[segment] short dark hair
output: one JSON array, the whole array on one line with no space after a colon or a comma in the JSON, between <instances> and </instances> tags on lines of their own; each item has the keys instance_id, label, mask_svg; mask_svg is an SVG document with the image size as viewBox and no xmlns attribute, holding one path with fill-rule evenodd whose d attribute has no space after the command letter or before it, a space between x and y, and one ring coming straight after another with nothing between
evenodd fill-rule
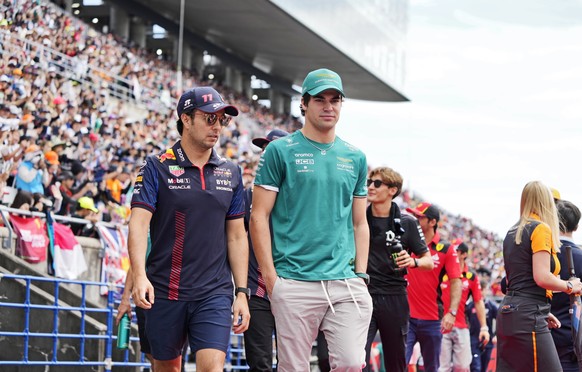
<instances>
[{"instance_id":1,"label":"short dark hair","mask_svg":"<svg viewBox=\"0 0 582 372\"><path fill-rule=\"evenodd\" d=\"M560 231L568 233L572 232L576 230L581 217L581 213L578 207L572 203L568 201L564 200L559 200L556 204L558 212L560 223Z\"/></svg>"},{"instance_id":2,"label":"short dark hair","mask_svg":"<svg viewBox=\"0 0 582 372\"><path fill-rule=\"evenodd\" d=\"M183 130L183 123L180 117L176 122L179 135L182 136ZM187 112L185 112L181 113L184 114L192 118L192 114L193 114L195 110L191 110Z\"/></svg>"},{"instance_id":3,"label":"short dark hair","mask_svg":"<svg viewBox=\"0 0 582 372\"><path fill-rule=\"evenodd\" d=\"M176 122L178 132L181 137L183 130L183 123L181 119L178 119Z\"/></svg>"},{"instance_id":4,"label":"short dark hair","mask_svg":"<svg viewBox=\"0 0 582 372\"><path fill-rule=\"evenodd\" d=\"M304 103L300 104L300 111L302 116L305 116L305 110L303 106L307 106L312 96L308 93L306 93L302 96L303 100L303 102Z\"/></svg>"}]
</instances>

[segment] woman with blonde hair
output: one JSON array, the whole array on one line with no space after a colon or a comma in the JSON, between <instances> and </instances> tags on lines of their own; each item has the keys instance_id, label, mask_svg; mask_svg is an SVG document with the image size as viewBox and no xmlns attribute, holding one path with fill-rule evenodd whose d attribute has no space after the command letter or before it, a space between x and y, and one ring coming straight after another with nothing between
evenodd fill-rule
<instances>
[{"instance_id":1,"label":"woman with blonde hair","mask_svg":"<svg viewBox=\"0 0 582 372\"><path fill-rule=\"evenodd\" d=\"M508 284L507 293L500 306L497 319L498 355L497 372L510 371L545 372L562 370L549 328L560 328L560 323L550 312L550 303L553 291L559 291L571 294L582 293L582 284L578 278L567 281L559 279L560 264L556 255L560 248L559 233L559 223L556 207L550 189L539 181L533 181L526 184L522 192L520 210L520 220L508 232L502 245Z\"/></svg>"}]
</instances>

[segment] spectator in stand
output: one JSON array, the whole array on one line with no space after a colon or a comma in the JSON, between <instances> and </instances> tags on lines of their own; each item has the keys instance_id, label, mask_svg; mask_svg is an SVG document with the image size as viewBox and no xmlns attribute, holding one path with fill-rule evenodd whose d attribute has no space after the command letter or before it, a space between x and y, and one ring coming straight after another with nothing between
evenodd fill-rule
<instances>
[{"instance_id":1,"label":"spectator in stand","mask_svg":"<svg viewBox=\"0 0 582 372\"><path fill-rule=\"evenodd\" d=\"M368 267L367 272L370 276L370 283L368 287L373 303L373 312L368 332L366 348L366 362L370 360L371 347L377 332L379 331L383 347L384 366L390 366L391 370L404 372L408 366L405 358L407 333L410 314L408 302L406 274L407 270L415 270L432 271L434 266L421 229L416 218L406 214L401 215L399 206L392 200L401 193L403 179L399 173L388 167L380 167L372 170L367 181L369 205L367 209L367 216L370 232ZM363 371L372 371L370 367L366 366ZM413 253L416 257L410 257Z\"/></svg>"},{"instance_id":2,"label":"spectator in stand","mask_svg":"<svg viewBox=\"0 0 582 372\"><path fill-rule=\"evenodd\" d=\"M90 192L94 195L96 191L95 185L91 183L87 183L78 190L74 189L75 177L70 171L63 171L58 178L60 182L60 189L63 199L61 208L57 214L66 216L74 213L74 209L76 208L77 200Z\"/></svg>"},{"instance_id":3,"label":"spectator in stand","mask_svg":"<svg viewBox=\"0 0 582 372\"><path fill-rule=\"evenodd\" d=\"M22 158L26 149L31 145L31 140L27 137L21 137L18 130L18 126L16 128L9 131L6 140L7 144L2 147L1 153L4 164L3 170L10 170L14 168L14 166L18 164Z\"/></svg>"},{"instance_id":4,"label":"spectator in stand","mask_svg":"<svg viewBox=\"0 0 582 372\"><path fill-rule=\"evenodd\" d=\"M15 186L18 189L34 193L44 194L43 177L45 174L46 167L40 147L36 145L31 145L25 150L24 161L19 165L17 173Z\"/></svg>"},{"instance_id":5,"label":"spectator in stand","mask_svg":"<svg viewBox=\"0 0 582 372\"><path fill-rule=\"evenodd\" d=\"M58 159L58 154L54 151L47 151L44 155L47 166L47 174L45 187L49 187L57 182L58 178L59 167L60 163Z\"/></svg>"},{"instance_id":6,"label":"spectator in stand","mask_svg":"<svg viewBox=\"0 0 582 372\"><path fill-rule=\"evenodd\" d=\"M97 238L99 237L95 224L101 220L98 209L95 206L93 199L87 196L83 196L77 200L77 206L72 217L82 219L89 221L87 224L79 223L71 223L71 228L74 234L78 236Z\"/></svg>"},{"instance_id":7,"label":"spectator in stand","mask_svg":"<svg viewBox=\"0 0 582 372\"><path fill-rule=\"evenodd\" d=\"M557 251L561 244L559 238L559 221L552 193L548 187L538 181L533 181L526 184L521 195L519 222L509 230L503 244L503 254L507 276L508 289L507 294L501 303L497 319L498 352L497 367L498 372L562 371L560 360L549 329L560 327L558 319L550 313L550 302L554 291L576 294L582 292L582 284L578 278L563 280L558 277L560 270L560 263L557 256Z\"/></svg>"},{"instance_id":8,"label":"spectator in stand","mask_svg":"<svg viewBox=\"0 0 582 372\"><path fill-rule=\"evenodd\" d=\"M486 314L479 279L476 273L468 269L466 262L469 252L469 247L463 242L455 246L460 264L462 288L462 293L454 325L452 331L443 335L441 348L439 372L468 372L470 368L472 359L471 343L470 332L465 311L465 306L469 298L472 297L476 314L480 324L480 330L478 338L479 342L484 346L488 344L489 340L489 328L486 321ZM446 274L441 283L442 296L444 308L449 308L451 297L448 278Z\"/></svg>"},{"instance_id":9,"label":"spectator in stand","mask_svg":"<svg viewBox=\"0 0 582 372\"><path fill-rule=\"evenodd\" d=\"M437 207L426 202L422 202L413 209L407 207L407 211L417 217L434 263L434 269L430 271L411 270L407 277L409 283L408 292L410 311L409 331L407 336L406 355L407 363L410 359L416 342L420 343L424 364L425 371L434 372L438 371L441 348L442 335L451 331L456 320L461 294L461 273L457 253L451 244L441 241L438 230L438 223L440 219L440 212ZM450 304L449 308L444 308L440 288L441 281L446 274L449 279L450 285Z\"/></svg>"},{"instance_id":10,"label":"spectator in stand","mask_svg":"<svg viewBox=\"0 0 582 372\"><path fill-rule=\"evenodd\" d=\"M251 316L248 330L244 334L245 350L250 371L258 372L271 371L273 363L273 334L275 334L275 320L271 311L270 300L266 289L265 282L252 247L252 242L249 232L248 239L250 251L249 258L248 284L251 291L251 297L249 303L249 309ZM264 138L256 138L251 142L263 151L273 141L279 138L287 136L289 133L279 130L273 130ZM252 207L253 186L250 187L245 190L245 204L246 208L245 221L245 227L248 233L249 231L250 215Z\"/></svg>"},{"instance_id":11,"label":"spectator in stand","mask_svg":"<svg viewBox=\"0 0 582 372\"><path fill-rule=\"evenodd\" d=\"M34 204L34 199L33 194L27 191L22 190L18 190L11 205L9 206L12 208L24 210L29 211Z\"/></svg>"},{"instance_id":12,"label":"spectator in stand","mask_svg":"<svg viewBox=\"0 0 582 372\"><path fill-rule=\"evenodd\" d=\"M557 200L557 208L560 224L560 236L561 248L557 255L561 266L560 277L563 280L570 280L570 274L568 257L571 253L574 272L576 277L582 277L582 251L578 245L573 241L573 233L577 230L581 215L579 208L571 202L564 200ZM565 372L579 371L578 363L578 359L574 351L572 335L572 324L571 317L569 313L570 301L569 297L566 293L560 292L554 294L551 304L551 312L558 320L561 324L561 327L552 329L551 332L563 370Z\"/></svg>"},{"instance_id":13,"label":"spectator in stand","mask_svg":"<svg viewBox=\"0 0 582 372\"><path fill-rule=\"evenodd\" d=\"M106 188L110 197L110 200L118 204L122 204L122 195L125 195L130 185L130 172L127 168L115 167L111 167L108 172L106 182Z\"/></svg>"},{"instance_id":14,"label":"spectator in stand","mask_svg":"<svg viewBox=\"0 0 582 372\"><path fill-rule=\"evenodd\" d=\"M498 305L490 299L491 291L487 286L487 282L482 280L481 282L485 311L487 325L489 330L490 342L485 345L480 339L482 325L477 315L473 300L469 302L466 307L466 315L469 321L469 326L471 338L471 348L473 357L471 364L471 372L487 372L493 349L497 342L494 323L498 313Z\"/></svg>"}]
</instances>

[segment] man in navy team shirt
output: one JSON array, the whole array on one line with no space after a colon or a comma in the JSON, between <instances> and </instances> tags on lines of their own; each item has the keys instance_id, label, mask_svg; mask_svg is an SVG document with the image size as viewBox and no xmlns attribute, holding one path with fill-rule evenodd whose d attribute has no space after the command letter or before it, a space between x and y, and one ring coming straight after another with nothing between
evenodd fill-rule
<instances>
[{"instance_id":1,"label":"man in navy team shirt","mask_svg":"<svg viewBox=\"0 0 582 372\"><path fill-rule=\"evenodd\" d=\"M132 215L129 226L129 251L133 274L133 298L136 305L146 310L146 334L156 336L149 338L155 371L179 371L182 346L187 336L192 351L196 356L197 370L204 371L222 370L229 342L231 324L235 333L243 333L248 327L250 317L247 300L250 293L247 287L248 245L243 219L245 212L242 178L237 166L221 157L213 150L223 127L228 125L231 116L239 115L235 106L227 105L215 89L208 87L198 87L184 93L179 101L177 128L182 138L171 147L158 155L148 156L137 177L131 205ZM148 228L151 235L151 252L146 260L146 252ZM233 305L233 278L236 298Z\"/></svg>"}]
</instances>

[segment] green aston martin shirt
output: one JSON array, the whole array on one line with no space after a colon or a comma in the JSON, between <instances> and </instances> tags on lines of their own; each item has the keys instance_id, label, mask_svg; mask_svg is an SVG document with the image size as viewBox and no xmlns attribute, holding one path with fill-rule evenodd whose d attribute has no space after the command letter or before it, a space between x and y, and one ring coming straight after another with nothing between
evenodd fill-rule
<instances>
[{"instance_id":1,"label":"green aston martin shirt","mask_svg":"<svg viewBox=\"0 0 582 372\"><path fill-rule=\"evenodd\" d=\"M367 174L367 165L365 156L362 151L337 137L332 144L325 144L309 141L298 131L290 135L271 142L262 155L255 180L255 185L277 192L276 200L271 214L273 234L272 247L274 264L278 275L284 278L309 281L342 279L354 277L355 245L352 215L352 203L354 198L367 196L366 178Z\"/></svg>"}]
</instances>

